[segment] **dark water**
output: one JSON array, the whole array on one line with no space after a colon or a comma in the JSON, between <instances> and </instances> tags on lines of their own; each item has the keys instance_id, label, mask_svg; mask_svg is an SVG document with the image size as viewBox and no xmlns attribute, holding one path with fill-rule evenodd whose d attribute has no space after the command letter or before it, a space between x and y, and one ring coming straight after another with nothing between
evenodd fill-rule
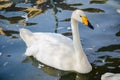
<instances>
[{"instance_id":1,"label":"dark water","mask_svg":"<svg viewBox=\"0 0 120 80\"><path fill-rule=\"evenodd\" d=\"M0 57L0 80L100 80L101 75L106 72L120 73L120 14L116 13L116 9L120 8L120 1L118 0L99 0L101 1L95 0L10 0L12 1L6 0L1 0L0 3ZM29 29L34 32L38 31L39 32L55 32L60 33L71 38L72 38L71 34L71 30L69 29L70 25L70 17L73 10L75 10L76 9L80 9L84 10L89 19L90 23L91 22L95 29L91 30L83 25L79 23L80 29L80 33L83 47L93 67L93 69L90 73L86 74L81 74L73 72L68 72L60 71L44 65L44 67L41 66L42 64L31 57L28 57L24 56L24 54L26 47L25 43L19 38L19 29L21 28L25 28ZM28 15L28 20L22 17L24 15Z\"/></svg>"}]
</instances>

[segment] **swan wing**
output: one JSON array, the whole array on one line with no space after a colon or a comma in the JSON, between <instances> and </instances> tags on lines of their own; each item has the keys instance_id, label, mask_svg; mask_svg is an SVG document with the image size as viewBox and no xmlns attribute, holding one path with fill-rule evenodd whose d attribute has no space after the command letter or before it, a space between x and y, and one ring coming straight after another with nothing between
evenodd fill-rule
<instances>
[{"instance_id":1,"label":"swan wing","mask_svg":"<svg viewBox=\"0 0 120 80\"><path fill-rule=\"evenodd\" d=\"M34 39L31 39L32 41L30 45L32 46L28 47L29 51L31 48L31 52L35 53L36 52L38 52L39 56L40 54L43 55L45 54L46 55L52 56L51 55L55 56L56 54L58 57L58 53L59 55L63 55L67 54L65 55L69 54L74 53L73 45L72 40L60 34L52 33L33 33L33 37L32 38ZM34 52L32 51L33 49L34 51Z\"/></svg>"}]
</instances>

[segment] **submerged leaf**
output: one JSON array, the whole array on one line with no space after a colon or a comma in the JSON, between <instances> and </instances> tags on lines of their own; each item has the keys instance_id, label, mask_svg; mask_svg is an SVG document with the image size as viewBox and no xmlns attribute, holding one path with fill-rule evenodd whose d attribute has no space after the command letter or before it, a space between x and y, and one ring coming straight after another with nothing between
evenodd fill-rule
<instances>
[{"instance_id":1,"label":"submerged leaf","mask_svg":"<svg viewBox=\"0 0 120 80\"><path fill-rule=\"evenodd\" d=\"M19 34L19 32L17 31L9 30L5 30L7 31L2 31L4 32L6 36L11 36L13 34Z\"/></svg>"},{"instance_id":2,"label":"submerged leaf","mask_svg":"<svg viewBox=\"0 0 120 80\"><path fill-rule=\"evenodd\" d=\"M116 34L116 36L120 36L120 32L119 30Z\"/></svg>"},{"instance_id":3,"label":"submerged leaf","mask_svg":"<svg viewBox=\"0 0 120 80\"><path fill-rule=\"evenodd\" d=\"M2 28L0 28L0 35L5 35L5 33L4 33Z\"/></svg>"},{"instance_id":4,"label":"submerged leaf","mask_svg":"<svg viewBox=\"0 0 120 80\"><path fill-rule=\"evenodd\" d=\"M38 5L42 4L46 2L46 0L37 0L36 3Z\"/></svg>"},{"instance_id":5,"label":"submerged leaf","mask_svg":"<svg viewBox=\"0 0 120 80\"><path fill-rule=\"evenodd\" d=\"M60 22L66 22L70 21L70 18L67 18L63 20L60 20Z\"/></svg>"},{"instance_id":6,"label":"submerged leaf","mask_svg":"<svg viewBox=\"0 0 120 80\"><path fill-rule=\"evenodd\" d=\"M67 33L62 33L62 35L67 36L72 36L72 33L70 32L65 32Z\"/></svg>"},{"instance_id":7,"label":"submerged leaf","mask_svg":"<svg viewBox=\"0 0 120 80\"><path fill-rule=\"evenodd\" d=\"M13 3L11 1L7 0L0 0L0 10L4 8L10 7Z\"/></svg>"},{"instance_id":8,"label":"submerged leaf","mask_svg":"<svg viewBox=\"0 0 120 80\"><path fill-rule=\"evenodd\" d=\"M28 8L24 10L22 11L24 11L28 13L29 14L27 14L29 18L35 17L36 16L41 13L42 13L42 10L40 9L32 8Z\"/></svg>"},{"instance_id":9,"label":"submerged leaf","mask_svg":"<svg viewBox=\"0 0 120 80\"><path fill-rule=\"evenodd\" d=\"M109 0L94 0L90 1L90 4L103 4L107 2Z\"/></svg>"},{"instance_id":10,"label":"submerged leaf","mask_svg":"<svg viewBox=\"0 0 120 80\"><path fill-rule=\"evenodd\" d=\"M7 20L12 24L18 23L19 21L25 19L20 16L17 16L13 17L15 16L11 17L6 17L2 15L0 15L0 19Z\"/></svg>"},{"instance_id":11,"label":"submerged leaf","mask_svg":"<svg viewBox=\"0 0 120 80\"><path fill-rule=\"evenodd\" d=\"M99 13L100 12L106 12L104 10L97 8L86 8L81 10L88 12L93 12L91 13L95 12L93 13L97 12Z\"/></svg>"},{"instance_id":12,"label":"submerged leaf","mask_svg":"<svg viewBox=\"0 0 120 80\"><path fill-rule=\"evenodd\" d=\"M101 52L108 51L112 52L112 51L120 49L120 44L115 44L117 45L111 45L103 47L98 49L97 52Z\"/></svg>"}]
</instances>

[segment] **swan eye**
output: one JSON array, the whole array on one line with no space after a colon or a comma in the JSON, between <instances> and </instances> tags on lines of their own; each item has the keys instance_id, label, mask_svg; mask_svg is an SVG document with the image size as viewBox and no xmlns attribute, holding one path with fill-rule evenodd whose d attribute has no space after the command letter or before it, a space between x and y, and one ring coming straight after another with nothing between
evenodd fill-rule
<instances>
[{"instance_id":1,"label":"swan eye","mask_svg":"<svg viewBox=\"0 0 120 80\"><path fill-rule=\"evenodd\" d=\"M81 14L80 17L82 17Z\"/></svg>"}]
</instances>

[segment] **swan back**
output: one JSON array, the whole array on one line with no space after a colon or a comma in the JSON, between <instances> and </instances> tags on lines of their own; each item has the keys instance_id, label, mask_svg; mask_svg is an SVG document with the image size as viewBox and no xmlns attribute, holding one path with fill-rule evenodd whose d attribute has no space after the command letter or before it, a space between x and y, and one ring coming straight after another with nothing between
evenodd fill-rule
<instances>
[{"instance_id":1,"label":"swan back","mask_svg":"<svg viewBox=\"0 0 120 80\"><path fill-rule=\"evenodd\" d=\"M33 33L30 31L26 29L22 28L21 30L20 28L20 37L23 39L27 46L28 48L31 44L33 39L32 36L33 38Z\"/></svg>"}]
</instances>

